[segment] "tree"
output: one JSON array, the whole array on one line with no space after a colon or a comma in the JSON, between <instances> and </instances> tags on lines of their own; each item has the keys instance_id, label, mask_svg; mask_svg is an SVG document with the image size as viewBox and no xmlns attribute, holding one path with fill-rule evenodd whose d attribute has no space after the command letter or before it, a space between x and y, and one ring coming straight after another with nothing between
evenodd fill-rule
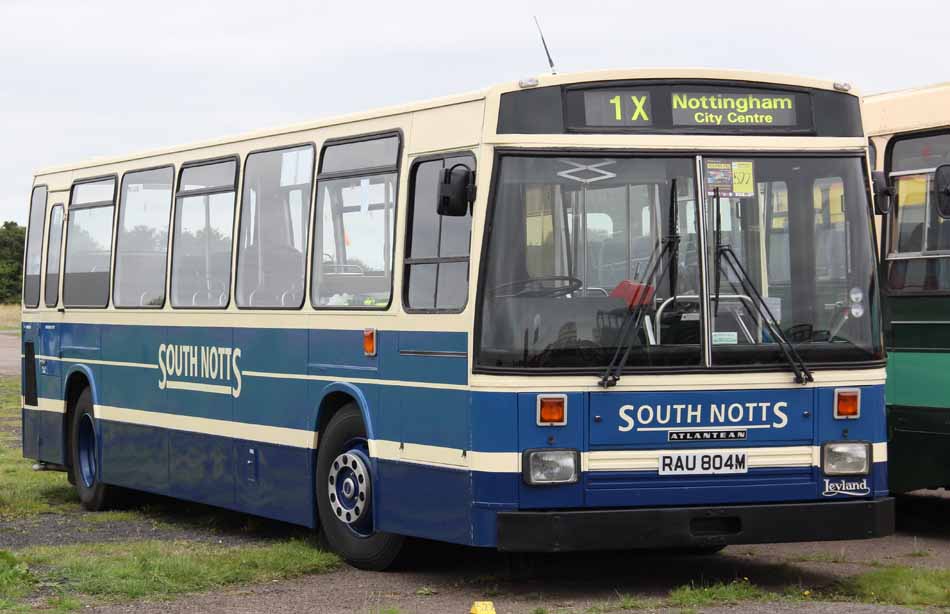
<instances>
[{"instance_id":1,"label":"tree","mask_svg":"<svg viewBox=\"0 0 950 614\"><path fill-rule=\"evenodd\" d=\"M0 228L0 303L19 303L21 299L22 269L25 228L12 221L6 221Z\"/></svg>"}]
</instances>

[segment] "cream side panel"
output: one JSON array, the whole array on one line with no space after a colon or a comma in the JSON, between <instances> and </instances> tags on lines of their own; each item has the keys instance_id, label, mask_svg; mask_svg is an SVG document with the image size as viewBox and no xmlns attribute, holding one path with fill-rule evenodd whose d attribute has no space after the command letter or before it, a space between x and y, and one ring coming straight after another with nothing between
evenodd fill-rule
<instances>
[{"instance_id":1,"label":"cream side panel","mask_svg":"<svg viewBox=\"0 0 950 614\"><path fill-rule=\"evenodd\" d=\"M920 130L950 125L950 82L939 85L915 89L868 96L863 99L863 120L866 133L870 135L881 135Z\"/></svg>"},{"instance_id":2,"label":"cream side panel","mask_svg":"<svg viewBox=\"0 0 950 614\"><path fill-rule=\"evenodd\" d=\"M423 153L471 147L480 141L483 122L484 101L476 101L417 112L413 114L412 127L412 136L408 149L410 154L414 155Z\"/></svg>"}]
</instances>

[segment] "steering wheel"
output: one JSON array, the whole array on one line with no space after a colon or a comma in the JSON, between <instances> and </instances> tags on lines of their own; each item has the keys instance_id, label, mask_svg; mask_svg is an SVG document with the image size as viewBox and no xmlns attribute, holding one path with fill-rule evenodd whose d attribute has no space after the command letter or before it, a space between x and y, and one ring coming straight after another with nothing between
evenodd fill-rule
<instances>
[{"instance_id":1,"label":"steering wheel","mask_svg":"<svg viewBox=\"0 0 950 614\"><path fill-rule=\"evenodd\" d=\"M502 283L494 287L493 290L497 296L505 297L524 296L533 296L538 297L545 296L558 297L567 295L572 293L583 287L583 281L573 276L547 276L543 277L531 278ZM529 290L528 286L539 284L546 282L560 282L567 282L567 285L553 288L540 288L533 290ZM502 295L498 295L497 292L506 288L522 288L512 294Z\"/></svg>"}]
</instances>

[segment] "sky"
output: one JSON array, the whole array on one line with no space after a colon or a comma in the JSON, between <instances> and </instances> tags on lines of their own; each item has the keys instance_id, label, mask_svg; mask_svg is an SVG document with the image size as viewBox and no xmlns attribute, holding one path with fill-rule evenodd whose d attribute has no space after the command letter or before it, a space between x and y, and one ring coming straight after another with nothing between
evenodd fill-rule
<instances>
[{"instance_id":1,"label":"sky","mask_svg":"<svg viewBox=\"0 0 950 614\"><path fill-rule=\"evenodd\" d=\"M38 169L94 157L118 155L461 92L548 71L532 16L539 18L559 72L614 68L692 66L793 73L852 83L865 94L950 81L946 33L950 4L944 0L815 0L722 2L673 0L663 2L575 0L492 0L424 2L249 0L208 1L0 0L0 220L26 221L33 172Z\"/></svg>"}]
</instances>

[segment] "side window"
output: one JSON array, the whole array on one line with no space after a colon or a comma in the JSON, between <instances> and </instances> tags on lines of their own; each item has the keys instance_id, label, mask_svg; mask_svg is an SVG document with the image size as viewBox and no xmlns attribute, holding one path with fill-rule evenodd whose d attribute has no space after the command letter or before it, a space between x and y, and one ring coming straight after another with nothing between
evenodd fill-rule
<instances>
[{"instance_id":1,"label":"side window","mask_svg":"<svg viewBox=\"0 0 950 614\"><path fill-rule=\"evenodd\" d=\"M59 292L59 278L61 250L63 227L63 204L57 204L51 209L47 242L47 253L45 287L45 303L47 307L54 307L58 304Z\"/></svg>"},{"instance_id":2,"label":"side window","mask_svg":"<svg viewBox=\"0 0 950 614\"><path fill-rule=\"evenodd\" d=\"M175 204L171 283L171 301L174 308L221 308L228 305L230 290L232 237L237 175L237 159L230 159L225 161L196 163L182 167Z\"/></svg>"},{"instance_id":3,"label":"side window","mask_svg":"<svg viewBox=\"0 0 950 614\"><path fill-rule=\"evenodd\" d=\"M950 162L950 133L937 133L894 139L890 148L890 156L886 158L890 179L895 189L894 207L891 213L887 282L890 290L917 292L945 292L950 290L950 220L945 220L936 212L933 185L934 168Z\"/></svg>"},{"instance_id":4,"label":"side window","mask_svg":"<svg viewBox=\"0 0 950 614\"><path fill-rule=\"evenodd\" d=\"M399 136L389 136L330 144L323 151L317 184L316 221L314 236L311 299L315 308L343 308L386 309L391 302L392 286L392 261L395 219L396 188L398 181Z\"/></svg>"},{"instance_id":5,"label":"side window","mask_svg":"<svg viewBox=\"0 0 950 614\"><path fill-rule=\"evenodd\" d=\"M116 182L114 178L78 183L73 185L70 201L67 228L63 298L64 305L68 307L107 307L109 299L113 217Z\"/></svg>"},{"instance_id":6,"label":"side window","mask_svg":"<svg viewBox=\"0 0 950 614\"><path fill-rule=\"evenodd\" d=\"M413 167L411 178L412 201L410 205L406 247L404 305L408 311L460 311L467 302L471 215L470 211L464 218L437 215L438 187L443 171L461 163L475 171L475 158L469 155L420 162Z\"/></svg>"},{"instance_id":7,"label":"side window","mask_svg":"<svg viewBox=\"0 0 950 614\"><path fill-rule=\"evenodd\" d=\"M236 299L238 307L290 308L295 309L302 307L305 291L305 262L313 168L314 149L312 145L250 154L246 161L243 184L237 266Z\"/></svg>"},{"instance_id":8,"label":"side window","mask_svg":"<svg viewBox=\"0 0 950 614\"><path fill-rule=\"evenodd\" d=\"M47 188L43 186L38 186L33 189L31 201L25 259L23 289L23 300L26 307L37 307L39 303L41 264L41 255L43 231L47 200Z\"/></svg>"},{"instance_id":9,"label":"side window","mask_svg":"<svg viewBox=\"0 0 950 614\"><path fill-rule=\"evenodd\" d=\"M159 169L127 173L122 180L118 213L119 217L116 244L114 291L113 301L116 307L142 307L159 308L164 304L169 220L174 172L173 166Z\"/></svg>"}]
</instances>

